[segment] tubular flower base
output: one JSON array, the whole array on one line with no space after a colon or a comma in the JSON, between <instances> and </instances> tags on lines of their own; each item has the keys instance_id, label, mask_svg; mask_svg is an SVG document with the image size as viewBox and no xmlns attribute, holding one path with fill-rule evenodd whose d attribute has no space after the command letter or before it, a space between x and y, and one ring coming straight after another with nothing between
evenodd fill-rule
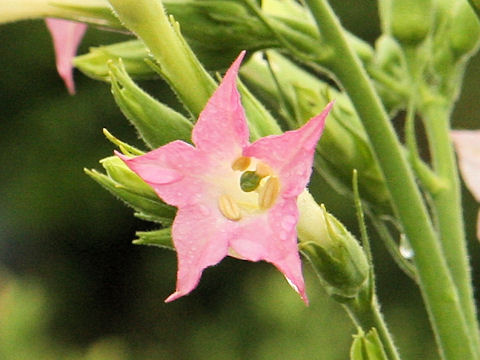
<instances>
[{"instance_id":1,"label":"tubular flower base","mask_svg":"<svg viewBox=\"0 0 480 360\"><path fill-rule=\"evenodd\" d=\"M300 129L262 138L251 144L245 116L236 85L237 73L245 53L243 51L227 72L221 83L200 115L192 134L193 146L181 141L174 141L144 155L132 158L116 153L127 165L155 190L159 197L168 204L178 207L178 211L172 227L172 236L178 258L177 290L167 298L167 303L191 292L197 285L205 268L216 264L228 255L251 261L265 260L276 266L300 295L304 302L308 303L297 245L296 225L298 220L297 197L305 189L311 174L314 151L323 130L326 117L331 107L332 103L319 115L313 118Z\"/></svg>"},{"instance_id":2,"label":"tubular flower base","mask_svg":"<svg viewBox=\"0 0 480 360\"><path fill-rule=\"evenodd\" d=\"M80 23L59 19L50 18L46 20L46 24L52 36L56 58L56 64L57 70L61 78L63 79L69 93L74 95L75 89L73 78L73 67L72 60L76 54L79 45L87 28L87 24Z\"/></svg>"}]
</instances>

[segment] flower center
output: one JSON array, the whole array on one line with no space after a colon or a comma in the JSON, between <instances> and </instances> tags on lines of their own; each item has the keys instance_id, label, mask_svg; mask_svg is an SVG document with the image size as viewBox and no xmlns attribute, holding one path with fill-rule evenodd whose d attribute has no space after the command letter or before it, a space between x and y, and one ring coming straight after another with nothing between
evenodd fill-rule
<instances>
[{"instance_id":1,"label":"flower center","mask_svg":"<svg viewBox=\"0 0 480 360\"><path fill-rule=\"evenodd\" d=\"M228 219L234 221L238 221L248 214L253 214L267 210L273 206L280 192L281 185L279 180L272 169L267 164L252 158L241 156L232 163L231 167L234 171L235 187L230 187L218 198L218 207L223 216Z\"/></svg>"}]
</instances>

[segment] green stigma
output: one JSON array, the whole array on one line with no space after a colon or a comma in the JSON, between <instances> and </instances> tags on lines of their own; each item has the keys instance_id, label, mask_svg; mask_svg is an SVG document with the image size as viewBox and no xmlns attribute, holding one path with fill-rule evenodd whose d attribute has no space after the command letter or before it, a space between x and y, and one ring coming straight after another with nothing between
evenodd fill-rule
<instances>
[{"instance_id":1,"label":"green stigma","mask_svg":"<svg viewBox=\"0 0 480 360\"><path fill-rule=\"evenodd\" d=\"M257 189L262 178L258 175L257 175L255 171L246 171L241 175L240 180L240 185L241 189L245 192L251 192Z\"/></svg>"}]
</instances>

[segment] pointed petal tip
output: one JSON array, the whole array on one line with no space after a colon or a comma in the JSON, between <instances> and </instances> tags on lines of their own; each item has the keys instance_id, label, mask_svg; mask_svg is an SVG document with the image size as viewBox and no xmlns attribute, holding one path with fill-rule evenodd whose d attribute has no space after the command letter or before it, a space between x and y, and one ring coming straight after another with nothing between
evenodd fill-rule
<instances>
[{"instance_id":1,"label":"pointed petal tip","mask_svg":"<svg viewBox=\"0 0 480 360\"><path fill-rule=\"evenodd\" d=\"M164 301L165 303L169 303L172 302L185 295L185 294L182 293L178 291L175 291L174 293L167 297Z\"/></svg>"},{"instance_id":2,"label":"pointed petal tip","mask_svg":"<svg viewBox=\"0 0 480 360\"><path fill-rule=\"evenodd\" d=\"M303 296L302 294L300 294L301 298L306 306L309 306L309 301L307 296L304 292Z\"/></svg>"},{"instance_id":3,"label":"pointed petal tip","mask_svg":"<svg viewBox=\"0 0 480 360\"><path fill-rule=\"evenodd\" d=\"M238 73L240 66L246 54L246 50L244 50L240 52L240 53L229 68L226 73L224 77L224 78L228 76L232 76L236 77Z\"/></svg>"},{"instance_id":4,"label":"pointed petal tip","mask_svg":"<svg viewBox=\"0 0 480 360\"><path fill-rule=\"evenodd\" d=\"M305 284L304 286L303 278L296 283L290 279L286 276L285 277L285 278L290 286L294 289L294 291L298 293L305 304L307 306L309 305L309 301L305 290Z\"/></svg>"},{"instance_id":5,"label":"pointed petal tip","mask_svg":"<svg viewBox=\"0 0 480 360\"><path fill-rule=\"evenodd\" d=\"M120 152L116 150L114 150L114 155L118 156L118 157L124 161L126 161L130 159L130 158Z\"/></svg>"},{"instance_id":6,"label":"pointed petal tip","mask_svg":"<svg viewBox=\"0 0 480 360\"><path fill-rule=\"evenodd\" d=\"M57 71L63 80L70 95L75 94L75 89L73 77L73 67L72 60L75 56L78 48L87 28L87 24L54 18L46 18L46 23L47 27L51 34L53 41L55 51Z\"/></svg>"}]
</instances>

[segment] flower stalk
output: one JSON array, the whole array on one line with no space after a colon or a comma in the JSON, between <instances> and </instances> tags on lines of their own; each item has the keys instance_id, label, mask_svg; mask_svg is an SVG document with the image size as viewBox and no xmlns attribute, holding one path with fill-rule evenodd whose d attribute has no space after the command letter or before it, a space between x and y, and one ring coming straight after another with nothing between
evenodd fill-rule
<instances>
[{"instance_id":1,"label":"flower stalk","mask_svg":"<svg viewBox=\"0 0 480 360\"><path fill-rule=\"evenodd\" d=\"M336 56L322 65L327 66L337 77L348 93L364 125L374 151L385 177L395 210L399 217L406 235L415 253L415 262L418 272L421 291L431 320L442 357L449 360L458 359L476 359L476 353L473 348L467 325L463 313L457 289L454 283L432 224L411 170L405 157L398 139L378 97L360 62L351 49L346 40L341 25L326 0L306 0L326 43L333 48ZM449 311L444 311L448 307Z\"/></svg>"}]
</instances>

